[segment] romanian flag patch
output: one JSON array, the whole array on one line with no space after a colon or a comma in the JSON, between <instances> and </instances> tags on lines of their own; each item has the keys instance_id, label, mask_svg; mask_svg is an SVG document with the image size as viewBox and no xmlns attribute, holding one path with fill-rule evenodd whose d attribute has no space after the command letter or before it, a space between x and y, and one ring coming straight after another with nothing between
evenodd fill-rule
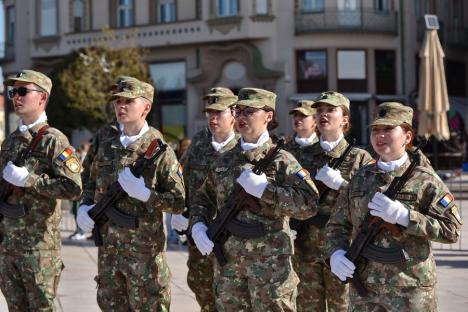
<instances>
[{"instance_id":1,"label":"romanian flag patch","mask_svg":"<svg viewBox=\"0 0 468 312\"><path fill-rule=\"evenodd\" d=\"M58 157L58 158L60 161L64 161L69 158L72 154L73 152L70 148L66 148Z\"/></svg>"},{"instance_id":2,"label":"romanian flag patch","mask_svg":"<svg viewBox=\"0 0 468 312\"><path fill-rule=\"evenodd\" d=\"M446 194L446 195L439 200L438 205L439 203L442 207L447 208L453 200L453 196L449 193Z\"/></svg>"},{"instance_id":3,"label":"romanian flag patch","mask_svg":"<svg viewBox=\"0 0 468 312\"><path fill-rule=\"evenodd\" d=\"M306 169L302 168L296 173L296 176L302 180L304 180L309 174L309 173Z\"/></svg>"},{"instance_id":4,"label":"romanian flag patch","mask_svg":"<svg viewBox=\"0 0 468 312\"><path fill-rule=\"evenodd\" d=\"M181 179L183 175L183 168L181 164L179 164L178 167L177 172L177 174Z\"/></svg>"}]
</instances>

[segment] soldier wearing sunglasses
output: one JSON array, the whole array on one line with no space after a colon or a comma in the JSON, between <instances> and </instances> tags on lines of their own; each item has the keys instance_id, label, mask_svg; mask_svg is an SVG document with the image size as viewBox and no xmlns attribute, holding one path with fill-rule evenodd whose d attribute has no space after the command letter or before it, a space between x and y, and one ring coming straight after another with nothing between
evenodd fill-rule
<instances>
[{"instance_id":1,"label":"soldier wearing sunglasses","mask_svg":"<svg viewBox=\"0 0 468 312\"><path fill-rule=\"evenodd\" d=\"M66 136L58 130L48 126L45 110L52 86L51 80L42 73L30 70L24 70L16 75L7 79L8 95L13 103L15 113L20 117L19 127L4 140L0 154L0 168L2 168L2 178L10 184L12 191L6 198L6 203L12 205L23 205L26 212L24 216L15 218L4 215L1 224L1 233L4 239L0 244L0 287L5 297L10 311L54 311L54 299L63 265L60 254L60 230L61 209L57 205L56 199L76 199L81 195L80 163ZM31 146L35 140L35 146L22 163L17 162L18 155Z\"/></svg>"}]
</instances>

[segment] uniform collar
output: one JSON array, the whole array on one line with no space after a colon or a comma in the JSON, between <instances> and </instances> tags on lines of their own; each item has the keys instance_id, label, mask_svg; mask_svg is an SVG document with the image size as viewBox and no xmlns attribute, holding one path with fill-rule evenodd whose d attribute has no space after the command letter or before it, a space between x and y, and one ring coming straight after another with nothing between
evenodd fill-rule
<instances>
[{"instance_id":1,"label":"uniform collar","mask_svg":"<svg viewBox=\"0 0 468 312\"><path fill-rule=\"evenodd\" d=\"M265 142L257 147L257 148L246 151L243 150L241 146L241 142L240 145L241 153L246 157L249 162L253 162L258 161L264 157L272 147L273 145L271 138L268 138Z\"/></svg>"},{"instance_id":2,"label":"uniform collar","mask_svg":"<svg viewBox=\"0 0 468 312\"><path fill-rule=\"evenodd\" d=\"M315 132L313 132L311 136L307 138L299 138L296 134L294 137L294 141L301 147L309 146L317 142L317 136Z\"/></svg>"},{"instance_id":3,"label":"uniform collar","mask_svg":"<svg viewBox=\"0 0 468 312\"><path fill-rule=\"evenodd\" d=\"M18 130L21 132L28 132L26 131L33 128L37 125L42 123L47 122L47 116L45 111L41 113L41 114L36 121L28 125L25 125L22 120L19 121Z\"/></svg>"}]
</instances>

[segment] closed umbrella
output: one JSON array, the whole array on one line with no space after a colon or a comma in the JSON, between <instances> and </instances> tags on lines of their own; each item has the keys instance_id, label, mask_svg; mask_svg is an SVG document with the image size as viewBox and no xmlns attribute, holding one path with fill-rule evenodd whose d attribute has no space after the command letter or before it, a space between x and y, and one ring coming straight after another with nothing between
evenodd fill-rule
<instances>
[{"instance_id":1,"label":"closed umbrella","mask_svg":"<svg viewBox=\"0 0 468 312\"><path fill-rule=\"evenodd\" d=\"M421 59L420 68L419 98L418 105L418 135L422 135L428 137L432 135L439 140L448 140L450 136L447 119L447 112L449 109L449 103L445 75L444 65L443 61L444 57L444 53L437 34L437 30L427 30L425 34L424 41L419 54Z\"/></svg>"}]
</instances>

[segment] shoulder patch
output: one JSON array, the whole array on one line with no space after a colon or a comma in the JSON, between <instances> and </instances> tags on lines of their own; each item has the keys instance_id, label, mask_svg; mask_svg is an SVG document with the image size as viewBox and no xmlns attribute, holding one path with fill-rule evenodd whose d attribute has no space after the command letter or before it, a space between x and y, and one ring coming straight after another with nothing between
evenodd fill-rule
<instances>
[{"instance_id":1,"label":"shoulder patch","mask_svg":"<svg viewBox=\"0 0 468 312\"><path fill-rule=\"evenodd\" d=\"M457 206L455 205L453 205L450 209L450 213L454 216L459 223L462 224L462 221L460 216L458 212Z\"/></svg>"},{"instance_id":2,"label":"shoulder patch","mask_svg":"<svg viewBox=\"0 0 468 312\"><path fill-rule=\"evenodd\" d=\"M62 162L67 160L73 153L73 150L71 148L67 147L68 148L65 148L63 152L56 158L61 161L62 161Z\"/></svg>"},{"instance_id":3,"label":"shoulder patch","mask_svg":"<svg viewBox=\"0 0 468 312\"><path fill-rule=\"evenodd\" d=\"M74 156L72 156L67 159L64 161L66 168L67 168L73 173L79 173L81 170L81 166L80 161Z\"/></svg>"},{"instance_id":4,"label":"shoulder patch","mask_svg":"<svg viewBox=\"0 0 468 312\"><path fill-rule=\"evenodd\" d=\"M302 168L295 174L295 175L302 180L303 180L309 176L310 175L308 171L306 169Z\"/></svg>"},{"instance_id":5,"label":"shoulder patch","mask_svg":"<svg viewBox=\"0 0 468 312\"><path fill-rule=\"evenodd\" d=\"M183 176L183 166L179 163L177 170L177 174L181 179Z\"/></svg>"},{"instance_id":6,"label":"shoulder patch","mask_svg":"<svg viewBox=\"0 0 468 312\"><path fill-rule=\"evenodd\" d=\"M438 204L444 208L446 208L452 203L454 199L452 195L450 193L446 193L438 202Z\"/></svg>"}]
</instances>

